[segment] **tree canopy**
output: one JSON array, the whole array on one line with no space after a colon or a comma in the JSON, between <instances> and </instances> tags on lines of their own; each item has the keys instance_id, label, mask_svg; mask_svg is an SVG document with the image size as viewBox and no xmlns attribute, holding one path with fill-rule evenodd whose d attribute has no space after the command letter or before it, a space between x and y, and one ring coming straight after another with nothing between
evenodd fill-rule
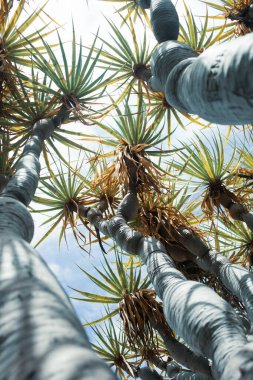
<instances>
[{"instance_id":1,"label":"tree canopy","mask_svg":"<svg viewBox=\"0 0 253 380\"><path fill-rule=\"evenodd\" d=\"M190 1L150 0L113 0L115 12L93 36L91 44L87 43L73 20L68 41L64 37L63 27L57 16L48 13L47 2L39 5L29 0L0 0L1 49L0 60L0 261L3 269L0 275L1 308L0 323L0 366L4 379L97 379L132 378L151 379L250 380L253 368L252 324L253 318L253 223L252 204L253 158L252 146L253 90L253 0L221 0L205 1L200 14L193 13ZM36 242L37 250L51 236L57 236L60 247L67 243L70 253L76 246L84 258L95 252L101 262L91 273L83 260L79 269L84 281L71 290L71 298L81 303L105 305L103 316L84 323L91 337L91 346L64 292L41 258L30 245L34 227L31 215L43 215L43 233ZM101 6L105 7L108 0L101 0Z\"/></svg>"}]
</instances>

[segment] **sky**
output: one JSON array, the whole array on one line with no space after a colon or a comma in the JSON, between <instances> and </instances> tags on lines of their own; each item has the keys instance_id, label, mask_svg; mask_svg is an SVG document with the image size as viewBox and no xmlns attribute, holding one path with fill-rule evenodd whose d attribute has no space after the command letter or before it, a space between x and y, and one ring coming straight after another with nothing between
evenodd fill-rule
<instances>
[{"instance_id":1,"label":"sky","mask_svg":"<svg viewBox=\"0 0 253 380\"><path fill-rule=\"evenodd\" d=\"M68 294L73 295L74 293L70 287L92 292L97 290L87 279L77 266L82 267L90 273L95 275L95 271L94 267L99 267L100 263L101 253L100 248L94 245L89 255L79 249L70 231L67 232L68 247L63 241L60 248L58 242L59 229L48 237L37 249L39 253L46 261L66 290ZM72 33L72 19L74 23L76 34L82 36L82 41L85 46L91 44L95 33L99 30L100 35L104 35L108 28L105 17L112 19L119 25L119 18L115 13L115 9L113 4L106 1L92 0L74 0L70 1L58 0L50 0L45 9L46 12L63 26L59 31L60 35L63 40L69 40ZM96 304L73 301L73 304L82 323L101 317L104 307ZM34 245L39 239L42 233L46 231L45 226L40 226L44 217L38 214L33 214L36 228L33 241ZM205 13L205 5L197 0L190 0L190 4L193 14L200 15ZM180 15L183 9L183 0L177 0L177 9ZM41 5L41 1L30 1L31 6ZM189 128L185 134L189 137L193 133L193 129ZM143 30L140 24L137 31L141 35ZM177 133L181 134L182 130Z\"/></svg>"}]
</instances>

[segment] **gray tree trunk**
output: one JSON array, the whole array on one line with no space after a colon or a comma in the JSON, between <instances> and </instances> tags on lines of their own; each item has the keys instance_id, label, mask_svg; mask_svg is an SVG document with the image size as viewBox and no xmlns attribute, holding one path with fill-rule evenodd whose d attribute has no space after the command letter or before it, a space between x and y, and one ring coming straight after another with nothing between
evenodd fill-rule
<instances>
[{"instance_id":1,"label":"gray tree trunk","mask_svg":"<svg viewBox=\"0 0 253 380\"><path fill-rule=\"evenodd\" d=\"M91 348L83 328L75 314L66 294L57 281L55 277L39 255L21 238L15 234L6 233L0 235L0 265L1 269L0 286L0 376L1 380L65 380L82 379L87 380L102 379L109 380L116 379L105 363L100 360Z\"/></svg>"},{"instance_id":2,"label":"gray tree trunk","mask_svg":"<svg viewBox=\"0 0 253 380\"><path fill-rule=\"evenodd\" d=\"M232 263L226 258L219 254L212 252L203 240L202 240L192 232L185 229L180 230L179 239L180 243L184 245L189 251L197 257L195 261L204 270L214 273L231 293L239 298L245 307L252 326L253 324L253 273L239 266Z\"/></svg>"},{"instance_id":3,"label":"gray tree trunk","mask_svg":"<svg viewBox=\"0 0 253 380\"><path fill-rule=\"evenodd\" d=\"M133 216L138 207L136 194L131 193L126 195L115 217L108 221L103 221L101 212L95 209L91 209L87 213L88 219L99 228L101 232L113 238L122 249L129 253L139 254L146 265L149 275L158 295L162 299L165 317L169 325L195 352L212 360L212 371L215 379L229 380L241 380L253 370L253 343L248 343L244 326L239 316L228 303L217 295L213 290L202 284L192 281L188 281L181 272L177 270L173 261L168 255L162 244L152 237L144 237L127 225L127 220ZM206 250L205 244L200 241Z\"/></svg>"},{"instance_id":4,"label":"gray tree trunk","mask_svg":"<svg viewBox=\"0 0 253 380\"><path fill-rule=\"evenodd\" d=\"M138 376L143 380L163 380L163 378L157 371L152 369L148 367L141 367L138 372Z\"/></svg>"},{"instance_id":5,"label":"gray tree trunk","mask_svg":"<svg viewBox=\"0 0 253 380\"><path fill-rule=\"evenodd\" d=\"M35 124L33 136L27 143L14 175L4 189L0 199L0 315L0 380L66 380L83 379L88 380L100 379L111 380L116 379L105 363L99 359L91 348L86 335L72 307L66 294L56 279L42 259L29 245L33 235L33 221L25 206L29 204L35 192L39 178L40 169L39 158L44 140L53 132L55 125L52 120L44 120Z\"/></svg>"},{"instance_id":6,"label":"gray tree trunk","mask_svg":"<svg viewBox=\"0 0 253 380\"><path fill-rule=\"evenodd\" d=\"M153 75L149 81L150 87L155 91L162 91L165 95L168 104L183 112L199 115L210 122L222 124L251 124L253 119L253 37L252 33L234 40L216 45L208 49L199 55L188 46L177 41L178 31L178 18L175 8L170 0L151 0L150 8L151 14L151 23L154 34L160 44L152 56L151 71Z\"/></svg>"},{"instance_id":7,"label":"gray tree trunk","mask_svg":"<svg viewBox=\"0 0 253 380\"><path fill-rule=\"evenodd\" d=\"M175 380L210 380L211 378L202 374L198 374L191 371L185 370L180 367L176 362L173 361L167 365L166 372L166 379Z\"/></svg>"}]
</instances>

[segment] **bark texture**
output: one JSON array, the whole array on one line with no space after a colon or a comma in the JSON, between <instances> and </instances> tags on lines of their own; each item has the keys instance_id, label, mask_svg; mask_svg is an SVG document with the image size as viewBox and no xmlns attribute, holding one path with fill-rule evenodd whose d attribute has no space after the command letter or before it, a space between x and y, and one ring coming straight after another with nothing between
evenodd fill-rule
<instances>
[{"instance_id":1,"label":"bark texture","mask_svg":"<svg viewBox=\"0 0 253 380\"><path fill-rule=\"evenodd\" d=\"M164 313L168 322L172 329L176 331L178 335L184 339L194 351L211 359L213 363L213 372L214 378L226 380L229 379L223 375L225 370L230 364L230 358L234 353L239 351L246 345L247 341L243 325L239 318L230 305L209 288L202 284L187 280L176 268L171 258L167 255L163 246L152 238L146 238L140 242L139 248L140 256L146 264L150 278L159 296L163 301ZM238 375L239 368L238 366L236 375L231 376L231 380L242 378ZM246 365L243 360L241 366Z\"/></svg>"},{"instance_id":2,"label":"bark texture","mask_svg":"<svg viewBox=\"0 0 253 380\"><path fill-rule=\"evenodd\" d=\"M202 356L196 354L183 344L179 342L176 338L174 338L165 330L163 326L157 324L151 323L155 329L159 334L163 340L166 347L170 354L170 356L174 358L176 362L180 363L184 367L188 368L194 372L197 372L207 376L207 377L211 378L211 369L208 360Z\"/></svg>"},{"instance_id":3,"label":"bark texture","mask_svg":"<svg viewBox=\"0 0 253 380\"><path fill-rule=\"evenodd\" d=\"M26 206L28 206L34 195L38 185L40 170L40 164L39 159L42 149L44 141L52 134L55 128L55 124L52 119L43 119L34 124L33 130L33 134L29 141L25 145L22 156L16 167L16 171L12 178L11 178L1 194L4 196L11 197L17 199Z\"/></svg>"},{"instance_id":4,"label":"bark texture","mask_svg":"<svg viewBox=\"0 0 253 380\"><path fill-rule=\"evenodd\" d=\"M128 226L124 217L128 218L133 215L131 205L136 209L137 199L136 194L128 194L122 203L124 207L120 205L117 216L108 221L103 221L101 213L97 210L89 210L87 214L90 222L96 225L102 232L111 237L118 243L120 247L130 253L138 253L146 265L149 275L158 295L162 299L165 317L169 325L195 352L212 360L212 374L215 379L229 380L241 380L250 374L253 367L253 355L252 344L248 343L244 326L240 317L231 306L211 289L203 284L187 280L181 272L177 270L173 261L168 255L163 245L153 237L145 237L135 231ZM196 241L200 243L199 252L203 255L209 252L208 248L198 237L193 235L193 241L187 236L193 250ZM236 359L236 364L231 372L231 361Z\"/></svg>"},{"instance_id":5,"label":"bark texture","mask_svg":"<svg viewBox=\"0 0 253 380\"><path fill-rule=\"evenodd\" d=\"M44 262L25 241L16 235L4 235L0 234L0 268L1 272L0 291L0 373L1 380L71 380L76 379L95 380L93 378L109 380L116 379L107 366L96 355L92 350L82 326L76 316L66 294Z\"/></svg>"},{"instance_id":6,"label":"bark texture","mask_svg":"<svg viewBox=\"0 0 253 380\"><path fill-rule=\"evenodd\" d=\"M142 367L144 368L140 368L140 370L138 372L139 377L143 380L163 380L163 378L162 376L158 374L158 372L148 367Z\"/></svg>"},{"instance_id":7,"label":"bark texture","mask_svg":"<svg viewBox=\"0 0 253 380\"><path fill-rule=\"evenodd\" d=\"M211 251L205 242L192 232L184 229L181 229L179 240L193 255L197 256L196 261L200 268L213 273L218 277L226 288L242 302L246 309L249 320L253 325L253 273L248 271L244 268L230 262L228 259L221 255Z\"/></svg>"},{"instance_id":8,"label":"bark texture","mask_svg":"<svg viewBox=\"0 0 253 380\"><path fill-rule=\"evenodd\" d=\"M177 363L173 362L172 362L167 365L166 372L167 378L171 380L209 380L213 379L209 377L202 374L198 374L191 371L185 370L182 369Z\"/></svg>"},{"instance_id":9,"label":"bark texture","mask_svg":"<svg viewBox=\"0 0 253 380\"><path fill-rule=\"evenodd\" d=\"M153 32L158 42L161 43L168 40L177 40L179 33L179 20L178 15L174 6L171 0L151 0L150 8L151 18L151 24Z\"/></svg>"},{"instance_id":10,"label":"bark texture","mask_svg":"<svg viewBox=\"0 0 253 380\"><path fill-rule=\"evenodd\" d=\"M253 117L253 37L250 33L233 41L225 42L207 49L200 56L188 46L176 41L178 37L178 16L175 8L170 0L152 0L150 8L151 14L151 24L155 37L160 44L154 53L151 64L152 76L149 81L150 87L155 91L162 91L165 95L168 104L183 112L199 115L210 122L222 124L232 124L239 125L252 123Z\"/></svg>"},{"instance_id":11,"label":"bark texture","mask_svg":"<svg viewBox=\"0 0 253 380\"><path fill-rule=\"evenodd\" d=\"M235 40L223 43L217 46L209 48L197 58L186 64L184 61L174 67L170 73L165 84L165 95L168 103L175 107L182 106L185 111L194 114L198 115L211 122L222 124L247 124L252 122L253 116L253 81L251 80L253 72L253 37L251 33Z\"/></svg>"},{"instance_id":12,"label":"bark texture","mask_svg":"<svg viewBox=\"0 0 253 380\"><path fill-rule=\"evenodd\" d=\"M39 158L44 140L52 134L56 123L51 119L38 121L33 128L33 136L26 144L15 173L4 189L0 198L0 349L0 380L71 380L78 379L93 380L94 378L108 380L116 380L116 376L112 373L104 362L98 358L91 348L84 330L73 309L66 294L42 259L28 244L32 239L34 227L32 218L26 207L30 202L36 190L39 178L40 168ZM63 120L60 115L57 122Z\"/></svg>"}]
</instances>

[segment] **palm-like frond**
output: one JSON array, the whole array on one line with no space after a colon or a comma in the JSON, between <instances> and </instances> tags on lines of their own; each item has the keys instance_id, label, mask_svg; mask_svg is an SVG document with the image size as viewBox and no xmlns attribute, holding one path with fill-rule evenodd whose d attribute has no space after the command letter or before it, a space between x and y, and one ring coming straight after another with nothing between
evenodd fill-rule
<instances>
[{"instance_id":1,"label":"palm-like frond","mask_svg":"<svg viewBox=\"0 0 253 380\"><path fill-rule=\"evenodd\" d=\"M37 31L29 31L34 24L38 19L42 20L41 15L46 4L46 3L40 8L32 12L28 12L29 16L24 20L20 21L22 16L25 12L25 0L21 0L15 9L11 9L13 4L3 1L0 2L0 32L1 36L0 51L0 64L1 68L0 77L0 94L1 114L4 117L3 109L6 105L10 96L19 94L19 85L18 81L23 80L27 81L29 80L17 66L31 66L32 64L31 56L34 52L34 49L30 47L32 43L41 54L45 51L43 46L37 45L41 38L40 35L44 37L53 32L54 30L45 31L50 23L44 24Z\"/></svg>"},{"instance_id":2,"label":"palm-like frond","mask_svg":"<svg viewBox=\"0 0 253 380\"><path fill-rule=\"evenodd\" d=\"M174 161L171 165L179 171L179 175L183 178L182 172L183 173L187 174L187 182L191 176L191 183L195 182L198 187L204 187L202 207L203 211L212 216L214 211L214 207L219 209L220 205L220 197L224 194L228 195L234 202L241 202L244 200L239 195L239 186L236 194L236 176L235 176L239 161L235 159L236 149L236 145L229 154L231 159L227 159L227 155L225 153L225 149L227 145L227 140L223 141L219 133L216 137L213 133L211 140L208 141L196 135L196 140L189 145L184 145L185 150L178 152L178 156L182 161ZM233 184L233 193L228 189ZM240 186L240 192L242 189Z\"/></svg>"},{"instance_id":3,"label":"palm-like frond","mask_svg":"<svg viewBox=\"0 0 253 380\"><path fill-rule=\"evenodd\" d=\"M18 78L17 82L17 86L18 91L6 97L2 107L0 120L0 124L18 139L18 144L21 146L30 137L34 123L39 120L45 118L50 118L59 111L59 106L58 108L54 98L45 92L40 90L38 72L37 74L32 67L30 78L32 82L28 83ZM42 81L44 86L48 85L48 79L45 75Z\"/></svg>"},{"instance_id":4,"label":"palm-like frond","mask_svg":"<svg viewBox=\"0 0 253 380\"><path fill-rule=\"evenodd\" d=\"M209 15L207 10L206 14L203 18L203 22L200 18L199 23L196 23L195 18L190 10L184 2L186 14L185 21L186 25L185 28L181 22L180 27L180 33L179 40L189 46L198 53L200 54L206 49L218 42L227 39L231 34L231 29L228 28L227 24L224 24L223 27L216 29L213 25L211 29L208 25L209 19L210 21Z\"/></svg>"},{"instance_id":5,"label":"palm-like frond","mask_svg":"<svg viewBox=\"0 0 253 380\"><path fill-rule=\"evenodd\" d=\"M130 374L134 377L135 376L133 363L132 359L136 359L136 353L132 353L127 342L125 335L120 328L115 327L115 323L110 317L107 323L104 323L103 327L98 327L96 326L92 327L93 331L95 335L96 342L92 343L93 348L99 356L100 356L111 366L115 366L116 370L116 374L120 376L121 379L126 379L125 375L125 371Z\"/></svg>"},{"instance_id":6,"label":"palm-like frond","mask_svg":"<svg viewBox=\"0 0 253 380\"><path fill-rule=\"evenodd\" d=\"M31 81L27 83L21 80L17 81L18 87L18 91L6 97L1 111L0 124L11 136L16 146L22 147L32 134L34 123L39 120L46 118L52 118L60 112L61 108L61 104L57 96L53 96L45 91L41 90L41 87L51 86L51 81L45 74L44 77L40 78L38 73L32 68L30 77ZM65 129L61 125L61 128L56 128L51 136L45 141L44 145L56 154L63 162L67 163L63 156L57 148L55 142L56 141L63 145L84 151L93 152L86 147L78 143L77 137L81 138L83 133ZM69 122L72 118L68 118L63 122Z\"/></svg>"},{"instance_id":7,"label":"palm-like frond","mask_svg":"<svg viewBox=\"0 0 253 380\"><path fill-rule=\"evenodd\" d=\"M219 179L223 181L233 176L232 167L234 164L236 149L235 147L232 151L229 160L226 159L225 150L227 143L226 139L223 143L220 133L216 135L212 134L211 139L211 143L210 145L204 135L200 136L195 135L195 140L192 140L189 146L184 143L184 150L178 152L177 155L181 158L182 162L177 164L174 160L172 165L177 169L189 175L198 183L204 183L206 184Z\"/></svg>"},{"instance_id":8,"label":"palm-like frond","mask_svg":"<svg viewBox=\"0 0 253 380\"><path fill-rule=\"evenodd\" d=\"M83 204L86 206L95 206L98 204L104 204L104 211L106 216L110 217L114 215L114 211L118 206L120 201L119 194L119 183L117 179L113 176L109 177L107 182L101 181L103 175L108 169L109 165L107 162L106 158L103 157L98 160L92 160L91 155L89 155L90 168L86 176L84 176L80 173L78 173L79 178L86 184L87 190L83 196Z\"/></svg>"},{"instance_id":9,"label":"palm-like frond","mask_svg":"<svg viewBox=\"0 0 253 380\"><path fill-rule=\"evenodd\" d=\"M43 6L29 14L27 18L19 24L20 17L24 14L26 0L20 0L20 1L14 12L5 12L5 8L4 1L1 1L0 10L0 17L2 21L0 24L1 42L1 60L3 60L1 65L8 67L16 72L15 68L12 64L19 65L31 66L31 53L30 44L35 44L40 41L41 36L44 37L53 32L43 32L48 26L48 24L42 26L38 31L28 33L28 30L40 17L46 4L46 1ZM36 44L38 50L45 50L43 46L37 46Z\"/></svg>"},{"instance_id":10,"label":"palm-like frond","mask_svg":"<svg viewBox=\"0 0 253 380\"><path fill-rule=\"evenodd\" d=\"M208 1L204 1L207 5L221 12L219 16L214 16L215 19L231 20L233 22L228 25L230 26L232 25L235 27L229 29L229 36L237 35L242 35L253 32L253 4L252 0L219 0L219 4ZM217 28L224 28L222 26Z\"/></svg>"},{"instance_id":11,"label":"palm-like frond","mask_svg":"<svg viewBox=\"0 0 253 380\"><path fill-rule=\"evenodd\" d=\"M131 18L129 18L128 31L124 22L125 30L123 33L113 22L108 20L112 33L110 33L110 42L106 39L99 37L99 39L103 44L102 49L95 48L94 50L97 54L100 53L98 60L98 66L103 69L107 69L112 75L111 79L108 82L108 84L116 84L118 88L122 88L122 92L117 102L122 101L126 96L130 94L134 87L139 82L143 88L144 86L144 91L147 91L147 86L141 78L140 72L149 72L150 67L149 63L154 47L150 49L147 39L146 30L144 33L142 40L138 41L137 35Z\"/></svg>"},{"instance_id":12,"label":"palm-like frond","mask_svg":"<svg viewBox=\"0 0 253 380\"><path fill-rule=\"evenodd\" d=\"M135 147L139 147L139 151L143 150L148 152L150 156L159 154L160 150L151 149L162 143L167 137L167 132L163 133L164 127L159 121L151 121L147 114L146 106L143 102L142 97L139 97L137 101L138 102L137 107L133 104L131 107L129 98L125 101L123 109L115 104L114 110L116 111L116 116L112 118L114 126L98 122L97 125L111 137L102 137L97 136L97 141L104 145L110 146L114 148L114 151L120 145Z\"/></svg>"},{"instance_id":13,"label":"palm-like frond","mask_svg":"<svg viewBox=\"0 0 253 380\"><path fill-rule=\"evenodd\" d=\"M190 190L190 182L182 187L178 187L177 181L172 179L169 185L169 196L167 202L165 203L170 204L178 210L186 219L190 225L198 224L200 221L200 215L196 216L196 212L199 208L200 202L197 202L195 198L196 198L197 192Z\"/></svg>"},{"instance_id":14,"label":"palm-like frond","mask_svg":"<svg viewBox=\"0 0 253 380\"><path fill-rule=\"evenodd\" d=\"M88 326L102 321L110 317L119 313L119 303L128 295L130 295L147 288L150 284L150 282L147 277L142 278L141 268L134 268L133 262L129 266L127 271L119 254L116 253L116 267L112 270L111 262L110 264L104 255L104 259L103 272L96 268L96 271L101 278L101 280L91 275L86 271L84 269L80 268L85 275L103 291L109 295L101 295L93 293L88 293L84 291L73 289L83 297L71 297L80 301L89 302L102 303L107 305L110 304L117 304L118 306L111 312L98 320L87 323Z\"/></svg>"},{"instance_id":15,"label":"palm-like frond","mask_svg":"<svg viewBox=\"0 0 253 380\"><path fill-rule=\"evenodd\" d=\"M167 250L167 251L176 262L186 261L190 259L191 257L190 253L178 241L179 234L178 229L184 228L192 231L203 238L203 234L196 226L196 218L190 210L185 209L183 213L176 206L175 200L179 192L178 191L174 192L167 188L167 192L164 188L162 194L156 194L147 192L139 194L140 202L140 208L137 219L133 223L134 227L144 235L153 236L163 243ZM185 193L181 199L181 204L178 205L183 209L184 198L189 199ZM191 222L195 219L195 223ZM194 209L193 204L192 209Z\"/></svg>"},{"instance_id":16,"label":"palm-like frond","mask_svg":"<svg viewBox=\"0 0 253 380\"><path fill-rule=\"evenodd\" d=\"M135 0L100 0L103 1L112 2L116 4L119 4L120 6L116 11L117 13L124 14L125 12L125 20L127 21L129 17L132 17L135 22L137 18L141 20L144 18L147 24L148 24L149 26L150 22L147 12L139 6Z\"/></svg>"},{"instance_id":17,"label":"palm-like frond","mask_svg":"<svg viewBox=\"0 0 253 380\"><path fill-rule=\"evenodd\" d=\"M96 271L99 275L101 279L90 274L86 271L82 269L83 273L103 291L110 295L103 295L91 293L75 289L73 289L83 297L73 297L74 299L87 302L103 303L107 305L112 304L117 304L117 307L112 311L108 312L104 317L86 324L91 325L98 323L119 314L122 320L128 344L131 346L132 350L138 352L138 348L144 346L150 349L158 350L158 346L157 337L153 329L153 323L157 323L164 326L172 333L167 324L164 317L161 304L156 299L156 292L152 289L148 289L150 282L146 276L143 280L142 277L141 268L134 268L133 261L128 267L127 271L118 253L116 256L116 271L104 256L103 272L96 268Z\"/></svg>"},{"instance_id":18,"label":"palm-like frond","mask_svg":"<svg viewBox=\"0 0 253 380\"><path fill-rule=\"evenodd\" d=\"M221 253L222 253L229 257L230 261L236 263L245 267L253 266L253 233L247 228L243 222L237 221L230 221L226 220L224 224L220 223L217 230L212 232L218 235L215 237L218 239L220 247ZM220 221L223 222L223 220Z\"/></svg>"},{"instance_id":19,"label":"palm-like frond","mask_svg":"<svg viewBox=\"0 0 253 380\"><path fill-rule=\"evenodd\" d=\"M239 176L242 175L247 182L248 179L248 186L251 186L251 180L253 180L253 153L252 149L253 137L251 133L250 133L248 138L245 142L240 150L241 160L241 166L242 167L238 168Z\"/></svg>"},{"instance_id":20,"label":"palm-like frond","mask_svg":"<svg viewBox=\"0 0 253 380\"><path fill-rule=\"evenodd\" d=\"M161 185L160 183L161 171L156 165L154 165L149 157L157 155L170 153L172 151L166 150L162 150L156 146L161 143L168 137L163 132L163 127L159 120L151 120L147 116L146 108L141 97L139 97L137 107L134 107L136 112L130 109L129 99L125 102L124 113L116 104L115 109L117 114L114 118L115 127L97 121L97 125L106 133L111 137L105 137L93 136L91 140L96 141L102 144L113 147L111 152L106 153L106 157L114 156L115 158L113 162L108 168L102 177L102 181L106 181L112 176L116 177L121 184L124 183L127 189L131 177L129 166L135 166L138 178L138 187L155 188L158 192ZM102 155L97 155L97 159Z\"/></svg>"},{"instance_id":21,"label":"palm-like frond","mask_svg":"<svg viewBox=\"0 0 253 380\"><path fill-rule=\"evenodd\" d=\"M63 166L61 162L58 164L54 163L54 170L48 166L50 175L50 179L41 179L40 182L39 190L44 196L34 196L34 202L47 208L38 210L37 212L54 213L42 225L51 224L50 228L43 236L36 245L40 244L57 226L62 225L59 238L59 245L63 237L66 239L66 229L69 225L80 247L84 249L85 240L86 240L85 236L78 226L78 222L82 223L85 228L86 224L86 221L79 217L79 208L83 203L82 195L86 189L86 184L79 179L78 172L82 165L82 161L76 164L75 172L69 167Z\"/></svg>"},{"instance_id":22,"label":"palm-like frond","mask_svg":"<svg viewBox=\"0 0 253 380\"><path fill-rule=\"evenodd\" d=\"M187 130L188 125L192 123L200 126L204 128L207 125L200 121L198 117L194 117L184 112L181 112L170 106L167 102L163 93L154 92L149 89L148 95L146 92L142 93L143 98L147 101L148 105L148 114L151 120L153 120L157 123L162 122L160 123L164 124L167 131L168 139L168 146L170 147L171 143L171 139L173 132L173 130L175 123L180 127L185 130Z\"/></svg>"},{"instance_id":23,"label":"palm-like frond","mask_svg":"<svg viewBox=\"0 0 253 380\"><path fill-rule=\"evenodd\" d=\"M75 111L80 117L85 119L97 112L93 108L103 95L108 80L104 80L105 72L95 77L94 72L99 56L99 52L92 58L97 37L95 39L87 57L83 57L82 41L79 42L79 49L76 48L77 44L74 27L73 32L71 56L70 62L68 62L67 55L62 41L58 33L60 52L60 57L56 56L49 44L43 38L42 41L49 58L49 62L37 49L33 59L36 66L49 78L56 88L43 86L42 90L47 92L58 99L58 102L62 102L71 110Z\"/></svg>"}]
</instances>

